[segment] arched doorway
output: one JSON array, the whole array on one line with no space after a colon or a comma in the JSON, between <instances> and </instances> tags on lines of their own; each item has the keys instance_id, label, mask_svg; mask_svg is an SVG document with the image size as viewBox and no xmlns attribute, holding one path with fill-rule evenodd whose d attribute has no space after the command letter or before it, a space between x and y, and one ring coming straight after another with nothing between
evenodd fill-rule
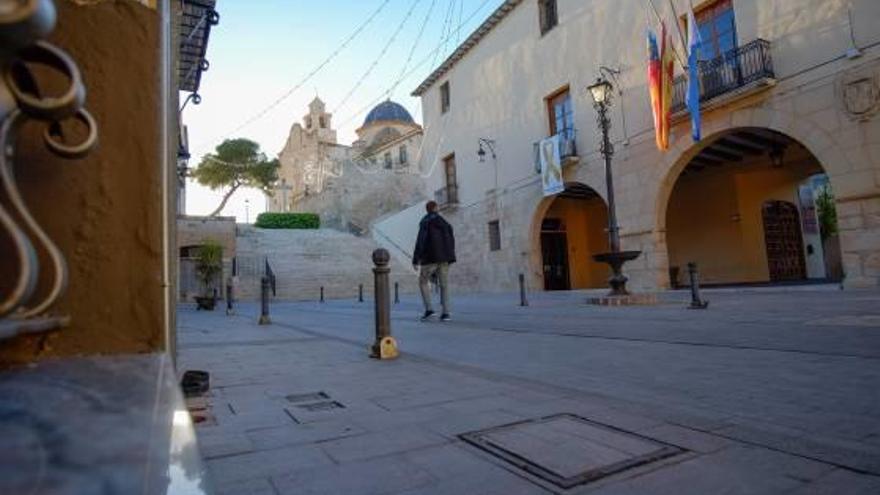
<instances>
[{"instance_id":1,"label":"arched doorway","mask_svg":"<svg viewBox=\"0 0 880 495\"><path fill-rule=\"evenodd\" d=\"M579 183L566 183L566 189L539 208L539 229L536 241L540 254L541 272L544 290L564 290L606 287L609 274L607 265L595 262L592 255L608 251L607 228L607 208L602 198L589 186Z\"/></svg>"},{"instance_id":2,"label":"arched doorway","mask_svg":"<svg viewBox=\"0 0 880 495\"><path fill-rule=\"evenodd\" d=\"M827 177L818 159L800 143L784 134L764 128L739 128L711 137L685 167L675 182L666 208L666 234L670 271L670 286L675 287L685 282L684 268L688 262L696 262L699 267L702 281L708 285L807 281L812 280L838 280L841 275L838 242L830 227L819 220L829 216L820 210L822 194L831 194Z\"/></svg>"}]
</instances>

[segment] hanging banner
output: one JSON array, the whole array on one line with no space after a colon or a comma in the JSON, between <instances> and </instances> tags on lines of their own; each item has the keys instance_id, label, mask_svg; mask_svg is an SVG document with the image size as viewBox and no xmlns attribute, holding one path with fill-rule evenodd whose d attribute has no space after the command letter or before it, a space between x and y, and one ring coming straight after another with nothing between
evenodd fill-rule
<instances>
[{"instance_id":1,"label":"hanging banner","mask_svg":"<svg viewBox=\"0 0 880 495\"><path fill-rule=\"evenodd\" d=\"M565 188L563 183L561 159L560 154L560 137L559 134L546 138L539 142L539 155L544 196L551 196L563 192Z\"/></svg>"}]
</instances>

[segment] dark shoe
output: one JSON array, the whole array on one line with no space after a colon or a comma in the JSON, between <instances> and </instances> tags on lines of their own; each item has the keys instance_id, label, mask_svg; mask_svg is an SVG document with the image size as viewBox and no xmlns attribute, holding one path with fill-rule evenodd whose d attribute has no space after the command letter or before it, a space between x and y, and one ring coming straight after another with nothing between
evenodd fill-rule
<instances>
[{"instance_id":1,"label":"dark shoe","mask_svg":"<svg viewBox=\"0 0 880 495\"><path fill-rule=\"evenodd\" d=\"M426 321L430 319L435 313L434 311L425 311L425 312L421 318L419 319L422 321Z\"/></svg>"},{"instance_id":2,"label":"dark shoe","mask_svg":"<svg viewBox=\"0 0 880 495\"><path fill-rule=\"evenodd\" d=\"M451 316L449 314L445 313L441 315L440 320L441 321L449 321L451 320Z\"/></svg>"}]
</instances>

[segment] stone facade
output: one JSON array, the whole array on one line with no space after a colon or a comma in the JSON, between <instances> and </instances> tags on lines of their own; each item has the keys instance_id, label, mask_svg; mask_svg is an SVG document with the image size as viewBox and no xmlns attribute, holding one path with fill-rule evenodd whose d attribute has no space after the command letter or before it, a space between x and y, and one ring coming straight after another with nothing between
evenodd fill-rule
<instances>
[{"instance_id":1,"label":"stone facade","mask_svg":"<svg viewBox=\"0 0 880 495\"><path fill-rule=\"evenodd\" d=\"M774 75L762 84L738 89L706 103L703 115L703 141L694 144L687 115L676 117L668 151L657 150L646 83L644 25L658 25L656 16L637 0L605 3L558 0L558 25L542 35L539 31L539 2L509 1L415 92L422 98L426 127L425 150L420 166L428 174L426 190L433 191L448 186L443 159L455 156L458 200L443 211L457 229L459 264L452 274L457 284L480 290L509 290L516 287L517 273L526 273L530 287L543 288L547 261L542 254L542 224L555 199L543 197L540 178L535 171L533 144L549 135L548 100L562 88L570 91L578 152L563 170L566 184L585 186L605 200L605 177L592 101L585 88L594 82L600 65L618 64L611 137L616 149L613 161L615 193L623 250L641 250L641 256L624 267L633 288L652 290L670 286L670 251L668 237L683 234L668 230L669 206L685 169L721 140L743 131L762 133L765 143L753 160L694 175L689 167L687 181L702 181L726 173L724 180L740 186L729 209L721 208L712 228L694 227L704 240L713 238L715 226L734 237L761 227L760 203L748 205L751 216L745 216L742 203L757 188L767 188L774 171L769 152L779 141L790 150L783 169L793 171L791 179L766 198L797 204L797 189L814 173L826 173L836 200L846 287L876 287L880 281L880 124L874 110L880 99L880 50L872 40L880 39L880 4L863 0L852 3L852 23L845 5L817 0L733 1L738 47L760 38L769 41ZM688 2L675 0L658 11L670 26L687 11ZM497 160L479 164L475 152L480 137L494 140ZM742 244L754 265L767 272L765 249L760 237L757 244ZM488 222L500 222L502 246L499 251L490 251ZM721 199L704 188L704 204L694 195L688 211L700 212L703 206ZM727 253L705 252L721 274ZM441 87L448 83L452 94L448 110L441 109ZM737 280L718 275L721 282L761 282L760 276ZM808 31L829 33L806 42L800 33ZM673 41L682 52L679 38L673 29Z\"/></svg>"},{"instance_id":2,"label":"stone facade","mask_svg":"<svg viewBox=\"0 0 880 495\"><path fill-rule=\"evenodd\" d=\"M421 144L422 130L402 107L390 101L380 104L368 116L363 126L357 130L358 140L350 147L337 143L336 131L331 126L332 115L326 112L324 103L317 98L311 103L309 114L304 117L303 124L294 124L284 150L280 154L281 168L279 176L281 182L268 202L269 211L286 211L319 213L323 226L360 233L367 231L376 218L395 211L421 197L423 183L417 168Z\"/></svg>"}]
</instances>

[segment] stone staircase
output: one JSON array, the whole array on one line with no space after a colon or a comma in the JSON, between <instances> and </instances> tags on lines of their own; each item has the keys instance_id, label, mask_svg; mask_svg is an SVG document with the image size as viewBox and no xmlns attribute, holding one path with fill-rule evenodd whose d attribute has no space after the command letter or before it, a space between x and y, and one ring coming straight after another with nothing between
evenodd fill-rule
<instances>
[{"instance_id":1,"label":"stone staircase","mask_svg":"<svg viewBox=\"0 0 880 495\"><path fill-rule=\"evenodd\" d=\"M276 277L276 300L319 300L320 286L324 286L325 299L357 298L359 284L363 284L365 297L371 297L373 289L372 252L380 246L370 237L361 237L331 229L307 230L282 230L262 229L239 225L237 235L237 259L239 274L236 298L244 300L259 299L260 279L267 259ZM392 298L394 281L399 283L401 294L417 293L417 277L410 266L393 257L391 263Z\"/></svg>"}]
</instances>

